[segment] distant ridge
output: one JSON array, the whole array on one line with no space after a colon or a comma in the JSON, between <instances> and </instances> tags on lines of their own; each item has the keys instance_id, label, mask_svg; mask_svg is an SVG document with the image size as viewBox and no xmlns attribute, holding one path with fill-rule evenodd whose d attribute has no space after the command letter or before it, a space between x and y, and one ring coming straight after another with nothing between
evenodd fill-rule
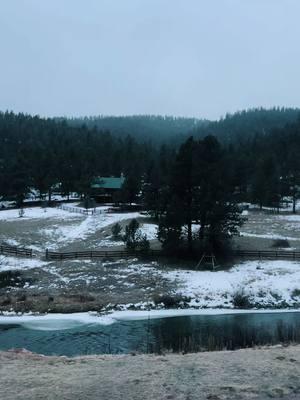
<instances>
[{"instance_id":1,"label":"distant ridge","mask_svg":"<svg viewBox=\"0 0 300 400\"><path fill-rule=\"evenodd\" d=\"M204 126L196 127L188 133L197 137L204 137L208 135L214 135L221 141L227 143L246 140L255 136L256 135L267 134L276 129L280 129L284 127L288 124L296 122L299 118L300 114L300 108L272 108L270 109L258 108L240 111L233 114L229 114L217 121L211 122Z\"/></svg>"},{"instance_id":2,"label":"distant ridge","mask_svg":"<svg viewBox=\"0 0 300 400\"><path fill-rule=\"evenodd\" d=\"M97 116L74 118L56 118L56 120L65 120L70 125L76 127L84 125L90 129L96 129L107 131L116 136L123 137L130 135L139 141L146 141L150 140L159 143L173 141L175 145L185 140L188 136L203 137L209 135L213 135L223 142L233 142L237 140L244 140L259 134L265 134L271 132L273 129L282 128L287 124L295 122L299 118L300 112L300 108L283 108L275 107L270 109L256 108L240 111L233 114L228 114L216 121L211 121L203 119L179 117L147 115L119 116Z\"/></svg>"},{"instance_id":3,"label":"distant ridge","mask_svg":"<svg viewBox=\"0 0 300 400\"><path fill-rule=\"evenodd\" d=\"M179 140L189 132L195 129L207 125L210 121L192 118L165 116L143 115L135 115L131 116L97 116L77 118L71 118L65 119L69 124L76 127L84 125L91 129L96 128L100 130L109 131L114 135L121 137L127 136L129 134L139 141L144 140L152 140L156 142L162 142L177 138ZM60 120L65 118L59 118Z\"/></svg>"}]
</instances>

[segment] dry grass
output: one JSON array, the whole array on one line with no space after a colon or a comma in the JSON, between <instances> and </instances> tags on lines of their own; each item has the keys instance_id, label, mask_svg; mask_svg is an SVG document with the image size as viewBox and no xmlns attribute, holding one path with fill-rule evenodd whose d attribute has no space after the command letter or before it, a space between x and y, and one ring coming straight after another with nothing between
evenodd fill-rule
<instances>
[{"instance_id":1,"label":"dry grass","mask_svg":"<svg viewBox=\"0 0 300 400\"><path fill-rule=\"evenodd\" d=\"M45 357L32 354L0 353L0 400L33 400L37 399L50 400L69 400L74 399L85 400L160 400L167 399L190 400L201 400L208 399L221 400L285 398L290 400L298 398L297 394L300 390L300 345L285 348L251 349L232 352L216 352L180 355L152 356L148 355L128 356L93 356L76 358L56 357Z\"/></svg>"}]
</instances>

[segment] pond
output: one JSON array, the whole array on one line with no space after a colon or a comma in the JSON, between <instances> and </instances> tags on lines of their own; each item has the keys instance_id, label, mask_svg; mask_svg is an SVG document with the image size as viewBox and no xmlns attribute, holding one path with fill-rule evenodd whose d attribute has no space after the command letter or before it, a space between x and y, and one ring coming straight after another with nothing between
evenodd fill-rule
<instances>
[{"instance_id":1,"label":"pond","mask_svg":"<svg viewBox=\"0 0 300 400\"><path fill-rule=\"evenodd\" d=\"M56 325L55 330L51 330L51 320L49 328L35 329L34 324L20 325L15 322L8 324L0 324L0 350L5 350L13 348L25 348L31 351L47 355L62 355L71 356L93 354L122 354L134 352L143 353L160 353L165 351L180 352L191 352L209 350L235 349L261 345L295 342L300 344L300 312L278 313L262 313L215 315L198 315L176 316L165 318L134 320L120 320L108 325L73 323L69 327Z\"/></svg>"}]
</instances>

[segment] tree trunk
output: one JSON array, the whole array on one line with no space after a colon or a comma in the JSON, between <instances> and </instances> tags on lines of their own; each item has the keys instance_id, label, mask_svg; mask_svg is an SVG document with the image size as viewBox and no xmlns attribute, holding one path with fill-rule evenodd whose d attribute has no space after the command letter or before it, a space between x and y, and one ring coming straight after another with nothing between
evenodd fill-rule
<instances>
[{"instance_id":1,"label":"tree trunk","mask_svg":"<svg viewBox=\"0 0 300 400\"><path fill-rule=\"evenodd\" d=\"M188 247L191 252L192 250L192 223L189 219L187 226L188 226Z\"/></svg>"},{"instance_id":2,"label":"tree trunk","mask_svg":"<svg viewBox=\"0 0 300 400\"><path fill-rule=\"evenodd\" d=\"M200 241L202 241L204 238L205 231L206 219L205 215L201 215L200 219L200 223L199 236Z\"/></svg>"},{"instance_id":3,"label":"tree trunk","mask_svg":"<svg viewBox=\"0 0 300 400\"><path fill-rule=\"evenodd\" d=\"M49 187L48 194L48 202L50 206L51 203L52 189L50 188Z\"/></svg>"},{"instance_id":4,"label":"tree trunk","mask_svg":"<svg viewBox=\"0 0 300 400\"><path fill-rule=\"evenodd\" d=\"M293 213L296 214L296 196L293 196Z\"/></svg>"},{"instance_id":5,"label":"tree trunk","mask_svg":"<svg viewBox=\"0 0 300 400\"><path fill-rule=\"evenodd\" d=\"M187 200L187 219L188 235L187 240L188 238L188 249L191 253L192 251L192 246L193 248L192 241L192 201L192 194L190 189L189 194Z\"/></svg>"}]
</instances>

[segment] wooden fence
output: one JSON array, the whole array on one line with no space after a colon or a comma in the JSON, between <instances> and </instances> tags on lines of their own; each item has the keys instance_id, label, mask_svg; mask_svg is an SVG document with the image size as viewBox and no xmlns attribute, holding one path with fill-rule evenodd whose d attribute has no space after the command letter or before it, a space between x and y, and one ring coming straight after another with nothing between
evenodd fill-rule
<instances>
[{"instance_id":1,"label":"wooden fence","mask_svg":"<svg viewBox=\"0 0 300 400\"><path fill-rule=\"evenodd\" d=\"M46 259L50 260L85 259L118 259L134 257L144 257L155 258L167 255L160 250L139 251L121 250L107 250L109 251L94 250L70 252L54 252L47 249L45 255ZM237 250L233 252L233 256L237 258L258 260L263 259L267 259L274 260L278 259L287 260L300 260L300 251L279 251L267 250L263 251L247 250Z\"/></svg>"},{"instance_id":2,"label":"wooden fence","mask_svg":"<svg viewBox=\"0 0 300 400\"><path fill-rule=\"evenodd\" d=\"M159 250L139 251L120 250L120 251L115 250L111 251L104 251L92 250L88 251L66 252L54 252L47 249L45 253L46 260L56 260L79 259L103 259L107 258L118 259L134 257L151 257L149 258L156 257L162 255L162 252Z\"/></svg>"},{"instance_id":3,"label":"wooden fence","mask_svg":"<svg viewBox=\"0 0 300 400\"><path fill-rule=\"evenodd\" d=\"M104 211L103 210L91 209L84 209L76 207L67 206L63 205L60 205L56 207L58 208L65 211L81 214L86 215L99 215L104 213Z\"/></svg>"},{"instance_id":4,"label":"wooden fence","mask_svg":"<svg viewBox=\"0 0 300 400\"><path fill-rule=\"evenodd\" d=\"M21 248L14 246L4 245L0 245L0 254L7 255L17 256L22 257L32 257L32 249Z\"/></svg>"},{"instance_id":5,"label":"wooden fence","mask_svg":"<svg viewBox=\"0 0 300 400\"><path fill-rule=\"evenodd\" d=\"M265 250L261 251L251 250L238 250L234 251L234 253L235 258L236 257L248 259L270 259L275 260L273 259L295 260L300 260L300 251L280 250Z\"/></svg>"}]
</instances>

